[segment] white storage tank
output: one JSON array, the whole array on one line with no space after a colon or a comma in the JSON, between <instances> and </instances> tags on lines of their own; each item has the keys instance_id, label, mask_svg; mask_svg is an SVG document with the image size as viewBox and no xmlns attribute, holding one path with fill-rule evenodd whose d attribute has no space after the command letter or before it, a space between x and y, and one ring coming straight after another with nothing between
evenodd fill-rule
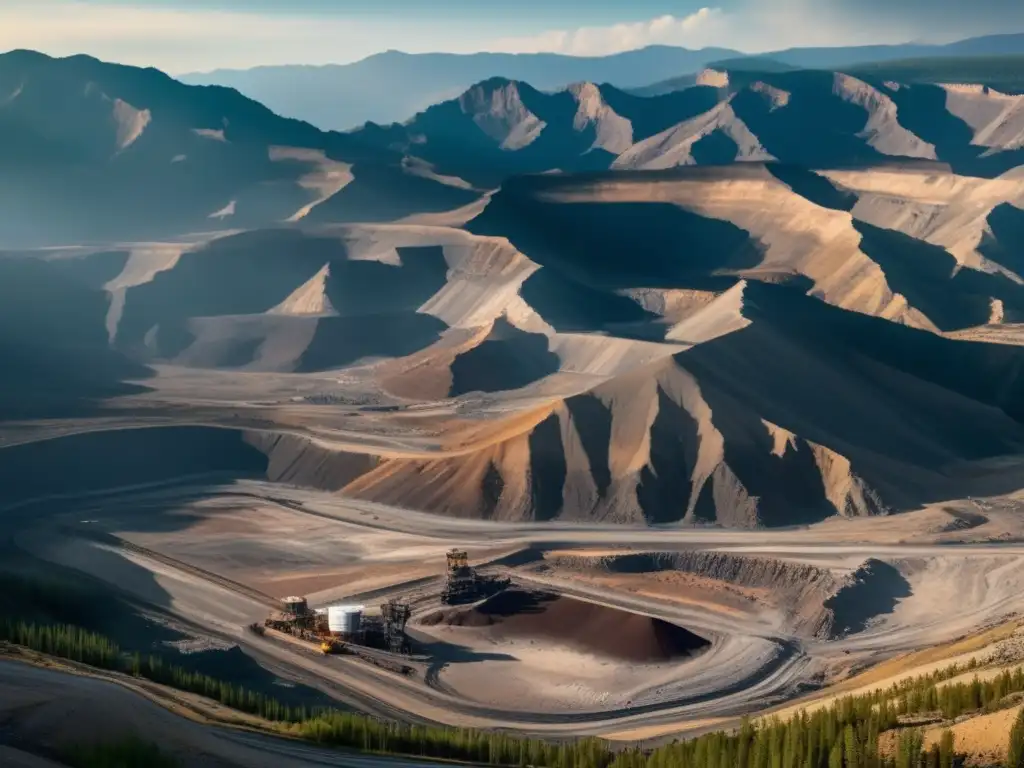
<instances>
[{"instance_id":1,"label":"white storage tank","mask_svg":"<svg viewBox=\"0 0 1024 768\"><path fill-rule=\"evenodd\" d=\"M341 605L328 607L328 628L331 633L344 636L352 636L359 633L362 615L365 606L359 605Z\"/></svg>"}]
</instances>

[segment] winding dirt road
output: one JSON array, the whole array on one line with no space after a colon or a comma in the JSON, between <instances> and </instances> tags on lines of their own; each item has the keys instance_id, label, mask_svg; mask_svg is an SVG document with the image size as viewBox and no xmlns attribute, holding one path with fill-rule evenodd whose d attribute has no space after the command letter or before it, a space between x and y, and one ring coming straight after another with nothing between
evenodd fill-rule
<instances>
[{"instance_id":1,"label":"winding dirt road","mask_svg":"<svg viewBox=\"0 0 1024 768\"><path fill-rule=\"evenodd\" d=\"M1024 611L1024 585L1019 584L1024 545L1015 543L935 544L894 544L854 538L869 529L808 528L765 531L739 531L691 528L646 528L614 525L524 524L442 518L252 480L221 487L184 483L23 503L0 514L9 538L32 555L89 573L209 634L238 645L288 678L324 691L361 710L415 721L484 728L502 728L555 737L629 732L657 726L677 726L680 732L756 711L800 696L827 665L855 653L861 665L948 640ZM346 657L325 658L301 646L253 636L242 628L266 615L266 601L247 587L233 588L235 582L137 547L124 548L100 536L79 536L71 529L40 528L41 515L83 519L128 509L134 514L184 505L191 500L218 494L291 510L368 536L403 534L407 546L437 547L452 542L478 549L528 549L587 553L626 549L667 551L714 550L850 569L868 557L896 563L907 573L912 593L863 630L829 643L789 631L770 614L733 615L566 579L515 572L515 578L525 584L684 625L713 639L712 649L680 667L679 681L659 697L632 706L564 712L523 712L475 702L421 676L407 678ZM947 601L930 599L928 591L955 583L972 591L972 602L954 617ZM366 594L374 597L433 590L432 581L418 576ZM121 578L127 566L152 576L148 586Z\"/></svg>"}]
</instances>

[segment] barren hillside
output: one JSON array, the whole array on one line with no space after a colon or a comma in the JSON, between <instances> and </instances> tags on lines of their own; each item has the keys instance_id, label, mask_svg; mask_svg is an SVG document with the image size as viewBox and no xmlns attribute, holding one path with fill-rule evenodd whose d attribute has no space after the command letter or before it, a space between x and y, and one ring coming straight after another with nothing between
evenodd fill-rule
<instances>
[{"instance_id":1,"label":"barren hillside","mask_svg":"<svg viewBox=\"0 0 1024 768\"><path fill-rule=\"evenodd\" d=\"M1024 486L1024 349L1017 338L1024 315L1021 245L1024 182L1016 168L990 174L1017 156L1016 99L984 89L876 83L832 72L702 73L694 87L649 98L586 82L548 94L521 82L492 78L404 124L334 135L277 116L230 90L184 86L156 72L19 52L0 57L0 127L16 149L0 155L8 183L26 184L3 234L3 361L19 374L5 380L4 419L19 418L11 442L111 428L102 448L161 451L162 429L119 438L125 426L221 427L245 442L245 471L377 502L470 518L780 526L896 512L943 500L1013 492ZM33 224L53 210L65 213L51 229ZM63 243L60 247L13 250L25 241Z\"/></svg>"},{"instance_id":2,"label":"barren hillside","mask_svg":"<svg viewBox=\"0 0 1024 768\"><path fill-rule=\"evenodd\" d=\"M187 236L191 233L246 228L302 218L339 195L347 202L333 213L345 220L384 220L423 211L456 208L476 198L470 189L407 172L398 153L375 149L348 135L324 132L296 120L285 118L227 88L186 86L156 70L108 64L86 56L55 59L28 50L0 54L0 186L8 203L0 230L3 246L61 245Z\"/></svg>"},{"instance_id":3,"label":"barren hillside","mask_svg":"<svg viewBox=\"0 0 1024 768\"><path fill-rule=\"evenodd\" d=\"M478 83L457 98L430 107L404 123L383 127L371 123L352 134L369 144L414 153L450 173L492 187L509 175L549 171L574 172L605 169L661 169L679 166L774 160L806 167L835 167L903 159L937 160L952 165L957 172L991 177L1017 166L1021 158L1020 98L981 86L918 83L906 85L879 77L824 71L701 71L685 89L647 95L627 92L606 84L583 82L545 93L524 82L495 77Z\"/></svg>"}]
</instances>

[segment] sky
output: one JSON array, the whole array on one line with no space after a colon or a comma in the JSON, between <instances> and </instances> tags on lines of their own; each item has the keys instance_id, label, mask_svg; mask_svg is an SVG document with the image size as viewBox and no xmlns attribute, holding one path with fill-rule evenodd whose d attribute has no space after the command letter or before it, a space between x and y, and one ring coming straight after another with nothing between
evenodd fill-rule
<instances>
[{"instance_id":1,"label":"sky","mask_svg":"<svg viewBox=\"0 0 1024 768\"><path fill-rule=\"evenodd\" d=\"M555 52L573 55L604 55L654 44L680 45L690 48L725 47L753 53L792 47L850 45L915 41L944 42L980 34L1024 31L1024 0L515 0L506 3L499 0L0 0L0 51L25 47L58 56L86 53L105 60L163 69L172 74L263 65L348 63L387 49L411 52Z\"/></svg>"}]
</instances>

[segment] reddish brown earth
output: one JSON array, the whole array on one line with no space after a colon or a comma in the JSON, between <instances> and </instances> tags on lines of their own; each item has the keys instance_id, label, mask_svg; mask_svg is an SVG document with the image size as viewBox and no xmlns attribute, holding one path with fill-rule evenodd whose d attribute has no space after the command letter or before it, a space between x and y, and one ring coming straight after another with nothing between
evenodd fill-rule
<instances>
[{"instance_id":1,"label":"reddish brown earth","mask_svg":"<svg viewBox=\"0 0 1024 768\"><path fill-rule=\"evenodd\" d=\"M696 655L710 645L707 640L681 627L662 620L550 593L512 589L498 594L478 606L447 612L438 611L424 618L421 623L431 626L442 624L464 627L492 627L492 633L509 639L518 638L543 639L571 646L588 653L626 661L650 663L664 662Z\"/></svg>"}]
</instances>

